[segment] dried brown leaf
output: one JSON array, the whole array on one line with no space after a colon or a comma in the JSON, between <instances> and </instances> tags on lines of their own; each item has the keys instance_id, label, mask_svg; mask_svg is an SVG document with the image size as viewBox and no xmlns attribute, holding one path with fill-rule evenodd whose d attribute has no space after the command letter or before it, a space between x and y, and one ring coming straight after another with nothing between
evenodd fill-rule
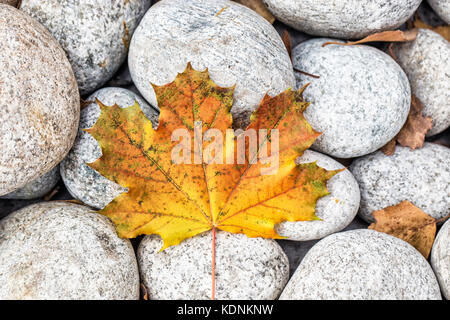
<instances>
[{"instance_id":1,"label":"dried brown leaf","mask_svg":"<svg viewBox=\"0 0 450 320\"><path fill-rule=\"evenodd\" d=\"M356 41L351 41L346 43L338 42L326 42L321 46L325 46L331 44L342 45L346 46L351 45L361 44L371 42L406 42L414 40L417 36L419 30L415 28L410 30L404 31L399 30L391 31L385 31L373 34L366 37L360 40Z\"/></svg>"},{"instance_id":2,"label":"dried brown leaf","mask_svg":"<svg viewBox=\"0 0 450 320\"><path fill-rule=\"evenodd\" d=\"M53 190L48 193L44 198L44 201L49 201L60 191L60 187L58 186L56 186Z\"/></svg>"},{"instance_id":3,"label":"dried brown leaf","mask_svg":"<svg viewBox=\"0 0 450 320\"><path fill-rule=\"evenodd\" d=\"M233 0L236 2L248 7L256 12L263 17L272 24L276 19L275 18L272 14L267 8L262 1L263 0Z\"/></svg>"},{"instance_id":4,"label":"dried brown leaf","mask_svg":"<svg viewBox=\"0 0 450 320\"><path fill-rule=\"evenodd\" d=\"M281 37L284 44L291 60L292 62L292 53L291 40L289 32L287 30L283 30L282 37Z\"/></svg>"},{"instance_id":5,"label":"dried brown leaf","mask_svg":"<svg viewBox=\"0 0 450 320\"><path fill-rule=\"evenodd\" d=\"M149 300L148 290L147 289L143 283L140 284L141 292L141 293L143 300Z\"/></svg>"},{"instance_id":6,"label":"dried brown leaf","mask_svg":"<svg viewBox=\"0 0 450 320\"><path fill-rule=\"evenodd\" d=\"M401 239L409 243L413 246L427 259L434 241L436 230L436 220L408 201L403 201L395 206L391 206L381 210L374 211L373 215L376 221L369 226L370 229L385 233Z\"/></svg>"},{"instance_id":7,"label":"dried brown leaf","mask_svg":"<svg viewBox=\"0 0 450 320\"><path fill-rule=\"evenodd\" d=\"M444 37L447 41L450 41L450 25L448 25L433 27L429 25L424 22L416 15L413 25L416 28L429 29L439 34Z\"/></svg>"},{"instance_id":8,"label":"dried brown leaf","mask_svg":"<svg viewBox=\"0 0 450 320\"><path fill-rule=\"evenodd\" d=\"M409 114L406 122L403 127L398 134L396 139L399 144L403 146L408 147L412 149L421 148L423 145L425 140L425 136L428 130L432 129L432 121L431 117L425 117L422 115L423 105L421 101L414 95L412 93L411 100L411 106Z\"/></svg>"},{"instance_id":9,"label":"dried brown leaf","mask_svg":"<svg viewBox=\"0 0 450 320\"><path fill-rule=\"evenodd\" d=\"M95 102L95 101L88 100L86 101L82 99L80 99L80 110L84 109L86 107L91 104Z\"/></svg>"},{"instance_id":10,"label":"dried brown leaf","mask_svg":"<svg viewBox=\"0 0 450 320\"><path fill-rule=\"evenodd\" d=\"M396 142L396 138L395 138L390 141L384 146L381 149L381 150L385 155L390 156L394 154L395 152Z\"/></svg>"},{"instance_id":11,"label":"dried brown leaf","mask_svg":"<svg viewBox=\"0 0 450 320\"><path fill-rule=\"evenodd\" d=\"M414 149L423 147L426 134L432 127L432 121L431 117L424 117L422 113L423 109L423 104L413 93L411 96L411 105L408 117L404 125L396 137L383 147L380 149L383 153L389 156L394 154L396 143L414 150Z\"/></svg>"}]
</instances>

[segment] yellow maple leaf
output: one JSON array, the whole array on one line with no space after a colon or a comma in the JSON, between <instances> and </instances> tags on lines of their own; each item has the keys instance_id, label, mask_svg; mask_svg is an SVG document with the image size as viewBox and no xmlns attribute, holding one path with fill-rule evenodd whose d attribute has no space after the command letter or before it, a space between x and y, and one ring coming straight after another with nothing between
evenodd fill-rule
<instances>
[{"instance_id":1,"label":"yellow maple leaf","mask_svg":"<svg viewBox=\"0 0 450 320\"><path fill-rule=\"evenodd\" d=\"M315 163L296 165L294 160L312 144L319 134L311 127L303 116L303 112L309 104L302 99L302 91L288 90L275 97L265 96L260 106L253 114L249 128L262 135L258 141L256 153L248 139L240 140L245 149L245 158L237 164L239 141L245 134L231 139L227 136L232 125L231 111L234 88L219 87L210 79L208 71L196 71L189 64L186 70L177 76L174 82L161 86L154 86L160 109L159 127L155 130L137 105L126 108L104 106L99 100L101 115L94 126L87 130L99 143L103 153L102 157L89 165L104 176L128 189L100 211L114 222L120 237L132 238L142 234L159 234L164 242L162 250L205 231L218 229L235 233L243 233L250 237L281 238L274 230L275 225L284 221L315 220L315 204L318 199L328 194L325 182L339 171L326 171ZM227 143L222 154L204 143L203 139L192 139L185 146L191 147L191 153L182 157L186 163L176 164L173 159L174 150L183 151L178 140L173 141L173 133L181 129L192 137L198 134L206 137L215 128L214 142L218 142L217 134L222 134ZM275 170L268 161L273 155L278 158ZM261 156L263 150L271 150L271 155ZM273 129L277 130L277 144L274 143ZM207 154L216 161L204 161Z\"/></svg>"}]
</instances>

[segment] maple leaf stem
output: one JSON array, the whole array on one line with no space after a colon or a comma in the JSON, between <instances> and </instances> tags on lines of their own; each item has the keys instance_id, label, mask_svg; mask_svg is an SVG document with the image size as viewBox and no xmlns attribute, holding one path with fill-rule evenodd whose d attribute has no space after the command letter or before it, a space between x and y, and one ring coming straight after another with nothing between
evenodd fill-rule
<instances>
[{"instance_id":1,"label":"maple leaf stem","mask_svg":"<svg viewBox=\"0 0 450 320\"><path fill-rule=\"evenodd\" d=\"M214 226L212 229L212 294L211 299L214 300L215 300L215 251L216 233L216 229Z\"/></svg>"}]
</instances>

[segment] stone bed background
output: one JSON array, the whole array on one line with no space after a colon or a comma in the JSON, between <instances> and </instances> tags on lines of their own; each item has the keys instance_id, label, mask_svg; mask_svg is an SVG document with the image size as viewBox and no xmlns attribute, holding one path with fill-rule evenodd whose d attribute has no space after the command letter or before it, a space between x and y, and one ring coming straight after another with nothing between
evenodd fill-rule
<instances>
[{"instance_id":1,"label":"stone bed background","mask_svg":"<svg viewBox=\"0 0 450 320\"><path fill-rule=\"evenodd\" d=\"M302 241L276 240L280 245L288 257L291 277L307 252L313 246L320 240ZM139 92L132 82L128 67L127 60L119 70L103 87L120 87L125 88L139 94ZM0 199L0 220L12 212L31 204L47 201L43 198L30 200L12 200ZM295 30L284 24L279 21L275 21L273 25L280 34L286 29L290 34L293 48L298 44L314 37ZM424 0L418 10L419 16L423 21L432 26L445 25L445 23L436 15ZM60 179L55 188L56 192L51 198L51 200L69 200L74 199L69 193L61 179ZM427 139L427 141L438 143L450 147L450 128L439 134ZM369 225L357 215L352 223L346 227L343 231L357 229L366 229ZM140 241L143 237L141 236L135 239L130 239L136 252ZM344 165L348 167L352 162L353 159L336 159ZM375 46L382 47L385 45L375 44ZM88 96L82 96L85 100ZM437 234L439 230L438 226Z\"/></svg>"}]
</instances>

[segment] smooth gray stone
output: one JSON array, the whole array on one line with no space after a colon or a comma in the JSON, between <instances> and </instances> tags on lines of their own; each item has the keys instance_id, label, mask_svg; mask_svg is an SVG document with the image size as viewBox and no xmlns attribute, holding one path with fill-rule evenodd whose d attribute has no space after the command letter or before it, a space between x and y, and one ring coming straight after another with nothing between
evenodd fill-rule
<instances>
[{"instance_id":1,"label":"smooth gray stone","mask_svg":"<svg viewBox=\"0 0 450 320\"><path fill-rule=\"evenodd\" d=\"M177 75L185 70L189 61L196 70L208 69L212 80L218 85L225 87L236 85L232 112L235 122L235 127L243 127L248 123L251 112L256 109L265 94L275 95L295 85L291 61L280 37L271 24L252 10L237 3L226 0L162 0L150 8L142 20L132 38L129 55L129 66L132 78L137 88L150 104L157 107L157 100L151 83L158 85L163 85L173 81Z\"/></svg>"},{"instance_id":2,"label":"smooth gray stone","mask_svg":"<svg viewBox=\"0 0 450 320\"><path fill-rule=\"evenodd\" d=\"M350 0L328 1L306 0L262 0L277 19L299 30L313 35L334 37L339 38L362 38L370 34L382 31L395 29L404 23L407 19L411 17L420 4L421 0L397 0L393 1L379 0Z\"/></svg>"},{"instance_id":3,"label":"smooth gray stone","mask_svg":"<svg viewBox=\"0 0 450 320\"><path fill-rule=\"evenodd\" d=\"M140 20L151 4L151 0L135 0L131 1L117 0L80 0L76 1L70 0L22 0L20 9L27 13L44 25L58 41L66 52L71 63L82 95L88 94L100 87L117 71L126 57L131 37Z\"/></svg>"},{"instance_id":4,"label":"smooth gray stone","mask_svg":"<svg viewBox=\"0 0 450 320\"><path fill-rule=\"evenodd\" d=\"M24 200L35 199L40 198L51 192L60 179L59 169L59 165L37 179L29 183L23 187L1 197L1 199L19 199Z\"/></svg>"},{"instance_id":5,"label":"smooth gray stone","mask_svg":"<svg viewBox=\"0 0 450 320\"><path fill-rule=\"evenodd\" d=\"M310 83L304 94L305 99L311 103L304 113L305 117L313 128L323 133L313 144L313 149L340 158L350 158L364 155L374 151L385 145L399 132L407 118L409 112L411 96L409 82L401 67L389 56L380 50L366 45L351 46L329 45L322 47L323 42L336 41L332 39L315 38L304 42L294 48L292 54L294 67L308 73L320 76L318 79L298 73L295 74L298 88Z\"/></svg>"},{"instance_id":6,"label":"smooth gray stone","mask_svg":"<svg viewBox=\"0 0 450 320\"><path fill-rule=\"evenodd\" d=\"M443 294L446 299L450 299L450 220L446 220L448 221L443 225L439 231L435 240L433 246L431 253L431 264L439 282L441 290Z\"/></svg>"},{"instance_id":7,"label":"smooth gray stone","mask_svg":"<svg viewBox=\"0 0 450 320\"><path fill-rule=\"evenodd\" d=\"M333 234L319 241L306 255L298 268L280 296L280 300L307 300L311 299L326 300L334 299L339 300L440 300L441 296L438 283L430 266L423 256L413 247L403 240L372 230L362 229Z\"/></svg>"},{"instance_id":8,"label":"smooth gray stone","mask_svg":"<svg viewBox=\"0 0 450 320\"><path fill-rule=\"evenodd\" d=\"M447 40L437 33L431 30L425 29L420 29L417 38L411 42L393 45L393 51L400 64L405 71L410 81L412 93L416 95L424 105L423 114L432 118L433 122L433 126L431 130L427 132L427 136L431 136L439 133L450 127L450 44Z\"/></svg>"},{"instance_id":9,"label":"smooth gray stone","mask_svg":"<svg viewBox=\"0 0 450 320\"><path fill-rule=\"evenodd\" d=\"M438 15L441 19L442 19L448 24L450 24L450 1L446 0L427 0L429 4Z\"/></svg>"},{"instance_id":10,"label":"smooth gray stone","mask_svg":"<svg viewBox=\"0 0 450 320\"><path fill-rule=\"evenodd\" d=\"M117 196L126 191L126 189L104 177L96 171L89 167L86 163L90 163L101 157L102 153L101 149L96 139L82 129L92 128L100 115L100 107L94 102L84 108L81 112L80 127L75 141L71 150L68 155L61 163L61 176L65 185L72 196L90 206L99 209L103 208ZM93 93L86 101L95 101L95 98L107 106L111 106L115 104L123 108L131 106L137 101L145 115L150 119L155 127L158 120L158 112L155 110L136 94L126 89L114 87L110 87L101 89Z\"/></svg>"},{"instance_id":11,"label":"smooth gray stone","mask_svg":"<svg viewBox=\"0 0 450 320\"><path fill-rule=\"evenodd\" d=\"M360 200L360 193L358 184L349 170L346 170L336 175L328 181L327 187L330 194L318 200L316 206L316 215L322 220L310 221L284 222L276 226L276 231L282 236L286 237L290 240L303 241L320 239L330 234L340 231L350 224L355 217L358 211ZM307 149L304 154L296 160L296 163L309 163L317 161L318 166L330 170L344 169L343 165L328 156Z\"/></svg>"},{"instance_id":12,"label":"smooth gray stone","mask_svg":"<svg viewBox=\"0 0 450 320\"><path fill-rule=\"evenodd\" d=\"M29 299L38 300L42 299L69 300L102 299L112 300L139 299L139 277L136 259L130 242L117 236L114 226L106 217L91 211L88 207L57 201L35 204L17 211L0 221L0 299Z\"/></svg>"},{"instance_id":13,"label":"smooth gray stone","mask_svg":"<svg viewBox=\"0 0 450 320\"><path fill-rule=\"evenodd\" d=\"M408 200L431 216L437 219L444 217L448 214L450 206L450 149L434 143L425 143L422 149L411 150L406 147L397 146L394 154L390 157L379 151L355 160L349 168L360 185L361 197L361 202L359 214L363 219L369 222L375 222L371 212L398 204L404 200Z\"/></svg>"},{"instance_id":14,"label":"smooth gray stone","mask_svg":"<svg viewBox=\"0 0 450 320\"><path fill-rule=\"evenodd\" d=\"M287 257L281 248L274 240L259 238L249 238L242 234L236 234L220 231L216 235L216 298L221 300L240 299L246 300L251 299L263 300L276 299L283 289L288 280L289 274L289 263ZM170 247L161 252L162 240L157 236L145 236L138 248L138 260L141 278L149 294L149 298L155 300L165 300L188 299L198 300L211 298L212 284L212 271L211 258L212 250L211 231L185 240L178 245Z\"/></svg>"},{"instance_id":15,"label":"smooth gray stone","mask_svg":"<svg viewBox=\"0 0 450 320\"><path fill-rule=\"evenodd\" d=\"M0 196L7 194L38 178L56 166L69 151L76 136L79 118L80 100L76 81L69 62L60 46L45 28L26 14L9 5L0 4L0 41L1 45L0 58Z\"/></svg>"}]
</instances>

